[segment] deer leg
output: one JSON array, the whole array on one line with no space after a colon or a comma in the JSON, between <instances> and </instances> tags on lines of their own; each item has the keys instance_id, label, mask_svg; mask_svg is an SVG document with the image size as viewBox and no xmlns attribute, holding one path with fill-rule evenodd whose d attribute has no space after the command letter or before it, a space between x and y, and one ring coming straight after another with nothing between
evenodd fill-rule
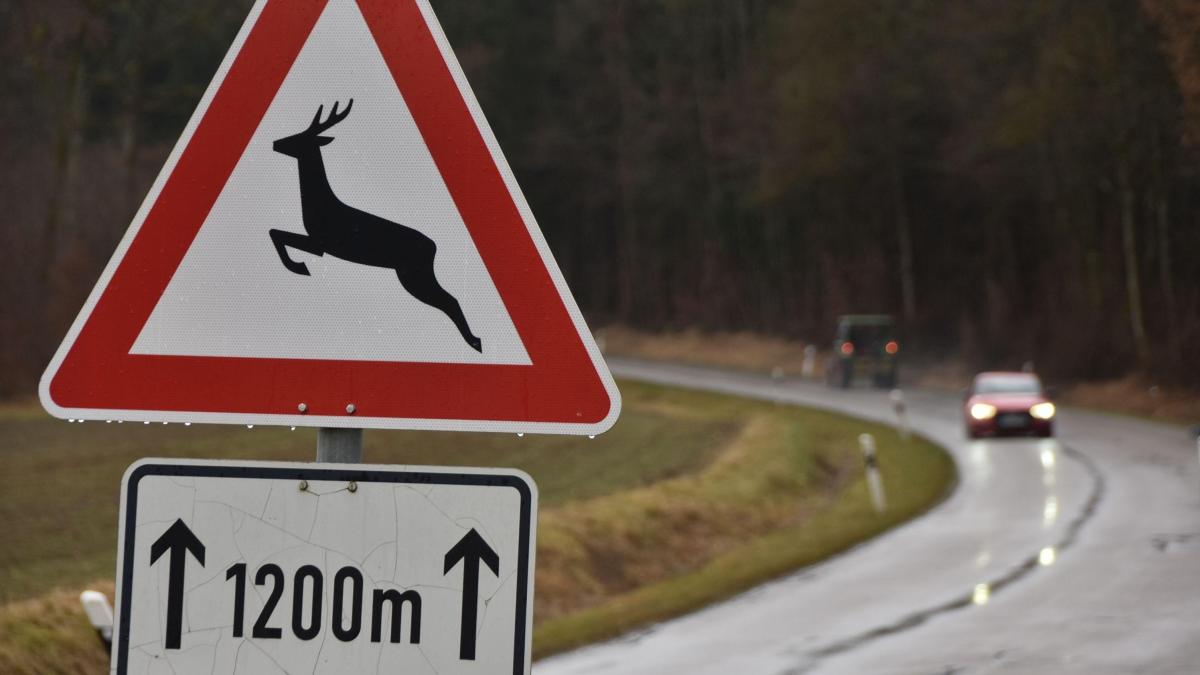
<instances>
[{"instance_id":1,"label":"deer leg","mask_svg":"<svg viewBox=\"0 0 1200 675\"><path fill-rule=\"evenodd\" d=\"M414 269L397 269L396 272L402 286L416 299L445 313L452 321L467 344L482 354L482 344L480 339L472 333L458 301L440 285L435 276L432 259L426 264L419 265Z\"/></svg>"},{"instance_id":2,"label":"deer leg","mask_svg":"<svg viewBox=\"0 0 1200 675\"><path fill-rule=\"evenodd\" d=\"M309 276L310 273L305 263L295 261L288 256L287 248L293 248L321 257L325 252L307 236L282 230L272 229L269 234L276 248L278 254L285 268L296 274Z\"/></svg>"}]
</instances>

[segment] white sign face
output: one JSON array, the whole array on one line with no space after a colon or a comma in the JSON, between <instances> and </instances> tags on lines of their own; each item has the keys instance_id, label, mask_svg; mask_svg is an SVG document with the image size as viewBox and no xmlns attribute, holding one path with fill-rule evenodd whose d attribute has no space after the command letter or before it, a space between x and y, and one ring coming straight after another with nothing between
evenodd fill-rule
<instances>
[{"instance_id":1,"label":"white sign face","mask_svg":"<svg viewBox=\"0 0 1200 675\"><path fill-rule=\"evenodd\" d=\"M355 1L329 0L180 265L132 347L134 354L529 365L529 358L421 134ZM308 269L302 280L282 264L271 264L272 243L257 222L304 235L303 193L296 168L305 164L277 151L273 143L305 129L321 104L327 110L337 101L343 107L353 100L350 115L323 134L332 139L319 153L328 183L342 202L395 223L415 228L437 244L432 262L436 280L460 303L463 315L486 349L471 349L442 311L405 292L394 269L359 265L337 257L292 250L287 254Z\"/></svg>"},{"instance_id":2,"label":"white sign face","mask_svg":"<svg viewBox=\"0 0 1200 675\"><path fill-rule=\"evenodd\" d=\"M122 486L117 603L111 672L121 675L137 673L272 675L276 674L393 673L442 675L529 674L537 493L531 478L511 470L320 464L206 462L179 460L142 460L127 470Z\"/></svg>"}]
</instances>

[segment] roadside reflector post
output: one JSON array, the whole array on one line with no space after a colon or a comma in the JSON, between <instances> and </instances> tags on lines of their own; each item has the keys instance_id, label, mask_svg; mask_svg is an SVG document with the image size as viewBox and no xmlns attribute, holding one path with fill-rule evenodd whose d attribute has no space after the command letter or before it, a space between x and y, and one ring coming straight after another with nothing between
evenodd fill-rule
<instances>
[{"instance_id":1,"label":"roadside reflector post","mask_svg":"<svg viewBox=\"0 0 1200 675\"><path fill-rule=\"evenodd\" d=\"M1198 460L1200 460L1200 425L1193 427L1192 432L1196 442Z\"/></svg>"},{"instance_id":2,"label":"roadside reflector post","mask_svg":"<svg viewBox=\"0 0 1200 675\"><path fill-rule=\"evenodd\" d=\"M902 390L898 389L893 389L889 395L893 409L897 418L897 429L902 440L908 442L910 438L910 429L907 417L906 405Z\"/></svg>"},{"instance_id":3,"label":"roadside reflector post","mask_svg":"<svg viewBox=\"0 0 1200 675\"><path fill-rule=\"evenodd\" d=\"M859 435L859 440L864 459L866 477L873 506L877 513L882 513L886 508L886 498L879 470L874 436L865 433Z\"/></svg>"},{"instance_id":4,"label":"roadside reflector post","mask_svg":"<svg viewBox=\"0 0 1200 675\"><path fill-rule=\"evenodd\" d=\"M318 435L316 461L320 463L362 463L362 456L363 430L359 428L319 428Z\"/></svg>"},{"instance_id":5,"label":"roadside reflector post","mask_svg":"<svg viewBox=\"0 0 1200 675\"><path fill-rule=\"evenodd\" d=\"M89 620L106 649L111 655L114 619L113 611L105 595L97 591L85 590L80 594L80 601Z\"/></svg>"},{"instance_id":6,"label":"roadside reflector post","mask_svg":"<svg viewBox=\"0 0 1200 675\"><path fill-rule=\"evenodd\" d=\"M817 353L817 349L815 345L809 344L804 348L801 374L803 379L813 379L815 371L815 365Z\"/></svg>"}]
</instances>

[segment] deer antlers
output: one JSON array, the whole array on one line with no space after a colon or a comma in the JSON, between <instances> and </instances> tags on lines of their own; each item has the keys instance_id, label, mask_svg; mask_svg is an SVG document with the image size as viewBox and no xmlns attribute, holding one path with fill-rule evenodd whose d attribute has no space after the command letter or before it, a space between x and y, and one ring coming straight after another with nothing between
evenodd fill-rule
<instances>
[{"instance_id":1,"label":"deer antlers","mask_svg":"<svg viewBox=\"0 0 1200 675\"><path fill-rule=\"evenodd\" d=\"M335 102L328 118L323 122L320 121L323 110L323 105L319 106L318 110L312 121L308 130L309 133L318 134L323 132L334 126L346 118L352 109L353 103L353 99L349 99L348 103L344 110L339 114L338 108L339 103Z\"/></svg>"}]
</instances>

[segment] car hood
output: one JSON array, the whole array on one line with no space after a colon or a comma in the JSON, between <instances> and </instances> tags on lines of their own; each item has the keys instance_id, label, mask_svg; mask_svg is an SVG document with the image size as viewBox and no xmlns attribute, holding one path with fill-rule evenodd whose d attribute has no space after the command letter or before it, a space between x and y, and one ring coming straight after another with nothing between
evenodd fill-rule
<instances>
[{"instance_id":1,"label":"car hood","mask_svg":"<svg viewBox=\"0 0 1200 675\"><path fill-rule=\"evenodd\" d=\"M1033 405L1047 401L1045 396L1034 394L981 394L972 396L967 405L978 403L986 403L994 406L999 410L1027 410Z\"/></svg>"}]
</instances>

